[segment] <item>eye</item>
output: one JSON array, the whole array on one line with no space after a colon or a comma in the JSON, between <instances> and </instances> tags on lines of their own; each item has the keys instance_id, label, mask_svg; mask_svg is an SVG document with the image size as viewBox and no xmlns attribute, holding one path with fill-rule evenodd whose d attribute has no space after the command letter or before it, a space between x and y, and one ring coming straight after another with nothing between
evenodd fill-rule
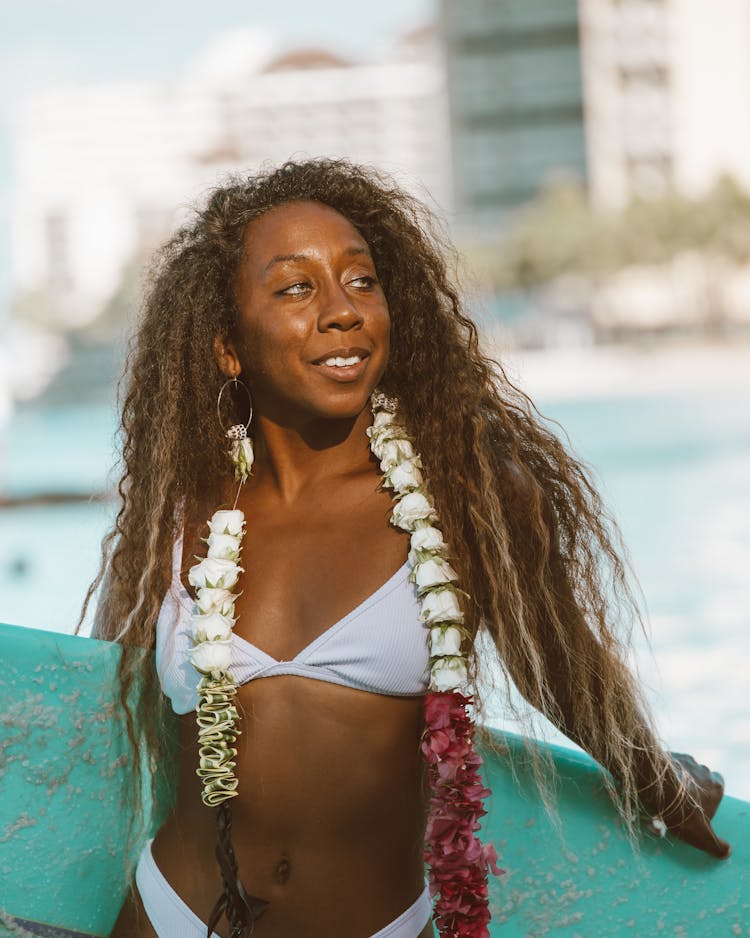
<instances>
[{"instance_id":1,"label":"eye","mask_svg":"<svg viewBox=\"0 0 750 938\"><path fill-rule=\"evenodd\" d=\"M377 282L376 278L370 275L362 275L362 276L355 278L348 283L355 286L359 289L371 289Z\"/></svg>"},{"instance_id":2,"label":"eye","mask_svg":"<svg viewBox=\"0 0 750 938\"><path fill-rule=\"evenodd\" d=\"M279 295L300 295L310 289L310 284L306 282L297 282L284 289L277 291Z\"/></svg>"}]
</instances>

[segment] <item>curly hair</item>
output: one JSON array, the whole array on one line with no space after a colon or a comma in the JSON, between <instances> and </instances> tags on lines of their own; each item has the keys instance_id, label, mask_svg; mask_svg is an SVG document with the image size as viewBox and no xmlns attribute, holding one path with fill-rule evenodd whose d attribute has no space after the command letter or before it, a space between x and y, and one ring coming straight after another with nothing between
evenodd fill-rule
<instances>
[{"instance_id":1,"label":"curly hair","mask_svg":"<svg viewBox=\"0 0 750 938\"><path fill-rule=\"evenodd\" d=\"M427 209L378 172L340 160L295 161L250 177L236 177L212 192L205 207L161 249L151 275L140 322L128 356L121 423L123 472L118 486L121 502L112 531L103 540L101 569L86 595L79 628L93 593L101 586L94 635L132 648L153 649L159 608L170 581L170 560L181 517L194 517L199 505L225 491L231 472L216 415L216 396L224 380L212 351L215 335L231 334L237 314L234 283L247 224L278 205L303 199L325 204L346 217L368 243L388 303L391 319L391 353L379 387L399 400L400 411L420 453L455 569L467 594L464 623L474 639L471 665L476 679L498 665L506 684L587 750L611 773L607 783L630 830L640 797L648 787L658 796L667 777L674 783L672 765L657 738L637 682L625 662L631 630L641 619L619 530L603 506L587 467L570 453L524 393L510 382L501 365L481 352L477 328L464 311L451 265L455 257ZM166 706L150 656L122 654L118 675L132 745L144 747L151 770L161 763ZM139 757L133 760L133 800L140 807L142 765ZM127 695L136 678L143 690L131 717ZM487 694L478 700L481 715Z\"/></svg>"}]
</instances>

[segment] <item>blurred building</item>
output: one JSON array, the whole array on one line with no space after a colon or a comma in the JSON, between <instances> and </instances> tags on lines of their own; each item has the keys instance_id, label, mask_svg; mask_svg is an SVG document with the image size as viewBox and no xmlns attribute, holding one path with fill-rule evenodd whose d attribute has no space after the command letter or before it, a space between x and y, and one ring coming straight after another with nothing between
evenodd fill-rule
<instances>
[{"instance_id":1,"label":"blurred building","mask_svg":"<svg viewBox=\"0 0 750 938\"><path fill-rule=\"evenodd\" d=\"M116 289L128 265L138 262L164 238L197 199L229 170L251 171L267 160L277 164L291 157L336 156L373 164L395 174L401 183L445 211L450 193L445 83L436 28L411 31L376 61L356 64L329 50L314 48L279 51L267 37L251 31L230 34L218 41L179 80L64 87L33 96L21 111L15 138L14 174L12 290L23 306L50 306L50 316L60 324L79 325L93 318Z\"/></svg>"},{"instance_id":2,"label":"blurred building","mask_svg":"<svg viewBox=\"0 0 750 938\"><path fill-rule=\"evenodd\" d=\"M594 202L617 208L635 195L656 195L671 187L690 196L705 192L725 173L750 188L750 1L741 0L464 0L441 0L441 22L449 79L455 203L463 221L493 224L537 193L542 186L560 176L575 175L585 182Z\"/></svg>"},{"instance_id":3,"label":"blurred building","mask_svg":"<svg viewBox=\"0 0 750 938\"><path fill-rule=\"evenodd\" d=\"M589 183L592 196L598 203L616 206L627 202L632 194L657 195L671 187L691 197L703 194L725 173L750 189L750 2L746 0L590 0L581 0L581 41L585 95Z\"/></svg>"},{"instance_id":4,"label":"blurred building","mask_svg":"<svg viewBox=\"0 0 750 938\"><path fill-rule=\"evenodd\" d=\"M534 196L549 178L567 173L586 179L587 171L578 5L576 0L441 0L440 17L446 55L452 132L455 204L462 220L491 223Z\"/></svg>"}]
</instances>

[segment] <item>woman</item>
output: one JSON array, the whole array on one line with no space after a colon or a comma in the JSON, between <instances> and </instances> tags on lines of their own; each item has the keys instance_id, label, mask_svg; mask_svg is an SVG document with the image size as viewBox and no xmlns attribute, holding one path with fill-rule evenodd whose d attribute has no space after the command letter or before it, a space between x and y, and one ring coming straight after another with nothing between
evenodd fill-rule
<instances>
[{"instance_id":1,"label":"woman","mask_svg":"<svg viewBox=\"0 0 750 938\"><path fill-rule=\"evenodd\" d=\"M167 245L153 279L132 355L123 412L124 458L120 513L104 544L104 581L94 634L130 646L157 650L157 674L135 654L122 656L122 701L137 669L143 669L144 697L138 720L155 771L161 757L159 730L167 696L180 716L179 794L173 812L141 855L134 889L112 935L222 935L426 938L434 934L423 872L431 779L422 754L425 691L435 684L435 643L408 577L416 556L406 530L393 523L393 492L383 486L372 425L375 402L384 401L378 427L405 426L409 469L430 497L448 552L440 562L462 606L453 618L475 675L487 646L521 694L610 771L624 819L638 806L661 819L674 835L719 857L730 849L710 828L723 786L708 770L662 751L615 633L633 604L613 531L585 471L534 415L530 403L478 349L476 328L464 315L441 250L418 203L370 171L337 160L293 164L216 190L202 214ZM230 514L213 515L208 553L229 536L238 580L228 581L234 636L228 642L234 683L222 705L225 717L236 706L238 738L224 734L224 758L204 748L200 779L196 713L208 713L196 687L224 672L198 667L196 647L212 638L194 630L189 649L187 617L200 615L201 591L217 586L205 575L207 520L219 508ZM245 513L244 535L223 525L235 508ZM472 932L488 934L479 899ZM224 438L229 424L235 436L233 467ZM213 794L225 800L213 812L200 802ZM436 918L443 934L454 934L446 915ZM246 425L254 446L240 440Z\"/></svg>"}]
</instances>

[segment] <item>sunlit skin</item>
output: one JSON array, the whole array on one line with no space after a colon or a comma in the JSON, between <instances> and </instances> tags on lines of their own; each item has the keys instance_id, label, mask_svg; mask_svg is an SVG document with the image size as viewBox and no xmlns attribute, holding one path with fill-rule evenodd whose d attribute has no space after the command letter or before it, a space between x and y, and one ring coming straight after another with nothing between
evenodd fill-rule
<instances>
[{"instance_id":1,"label":"sunlit skin","mask_svg":"<svg viewBox=\"0 0 750 938\"><path fill-rule=\"evenodd\" d=\"M372 420L367 401L388 363L390 330L388 306L366 243L345 217L319 203L299 202L279 206L248 225L235 285L239 319L234 335L216 337L214 354L224 376L240 376L253 392L256 463L238 499L247 521L236 632L276 659L290 659L375 591L406 561L409 536L388 523L393 505L390 493L379 488L381 476L364 431ZM255 938L367 938L389 923L414 901L423 887L422 847L426 817L424 763L419 751L423 698L387 697L297 676L278 676L250 682L237 691L242 728L237 765L239 796L233 800L233 839L242 880L249 892L272 903L255 925ZM156 836L152 852L164 876L193 911L205 922L222 888L214 851L216 836L213 812L201 803L194 713L181 717L180 784L176 809ZM710 824L724 787L708 770L684 758L706 816L696 813L674 825L674 835L717 856L727 855L729 845L715 836ZM216 508L232 506L236 490L228 488L187 523L182 566L184 586L195 555L205 555L206 520ZM313 362L335 349L354 347L370 352L355 381L340 383ZM155 935L143 910L126 902L112 938L136 938ZM569 689L549 660L550 681L558 687L563 729L575 741L578 727L567 718ZM508 490L507 511L525 513L529 495ZM224 919L216 930L224 938L229 930ZM643 776L644 802L652 779ZM429 924L418 938L435 935ZM559 576L560 596L565 598L563 575ZM571 598L571 616L580 614Z\"/></svg>"},{"instance_id":2,"label":"sunlit skin","mask_svg":"<svg viewBox=\"0 0 750 938\"><path fill-rule=\"evenodd\" d=\"M275 208L247 226L246 251L235 280L239 320L234 336L217 336L214 351L223 374L240 376L252 390L256 463L237 503L247 518L235 632L277 659L290 659L389 579L407 559L408 535L388 523L393 505L390 491L379 488L381 475L364 430L373 420L367 401L387 365L391 318L369 249L354 227L340 214L318 203L297 202ZM256 938L365 938L387 925L413 903L424 886L422 848L426 818L424 763L419 748L423 717L423 697L390 697L296 676L274 676L241 686L237 698L242 730L237 761L239 796L233 800L233 839L241 877L249 893L270 900L270 907L254 926ZM213 849L216 841L214 813L200 801L195 715L181 716L180 786L176 808L157 835L152 849L157 865L184 902L205 922L222 888ZM361 347L369 352L362 372L350 383L337 382L312 362L341 347ZM204 554L205 521L219 505L213 504L187 526L183 556L183 584L195 554ZM154 935L146 915L127 904L112 935ZM418 938L435 934L429 923ZM230 507L235 490L223 494ZM217 934L229 934L223 919Z\"/></svg>"}]
</instances>

